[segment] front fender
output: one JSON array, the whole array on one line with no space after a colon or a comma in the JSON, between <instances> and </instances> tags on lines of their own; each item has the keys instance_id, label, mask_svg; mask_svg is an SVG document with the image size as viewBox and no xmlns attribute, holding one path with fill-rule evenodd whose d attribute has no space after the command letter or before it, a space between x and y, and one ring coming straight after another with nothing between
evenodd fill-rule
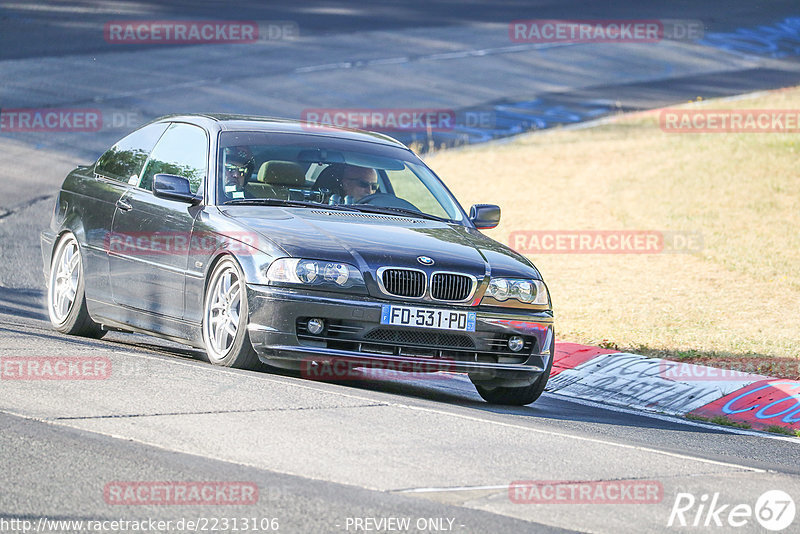
<instances>
[{"instance_id":1,"label":"front fender","mask_svg":"<svg viewBox=\"0 0 800 534\"><path fill-rule=\"evenodd\" d=\"M266 284L265 271L273 260L286 255L284 251L260 234L244 229L229 218L222 216L213 208L198 215L192 233L192 238L186 280L185 312L184 317L187 321L199 323L202 318L203 301L207 282L215 265L223 256L232 256L241 267L247 284Z\"/></svg>"}]
</instances>

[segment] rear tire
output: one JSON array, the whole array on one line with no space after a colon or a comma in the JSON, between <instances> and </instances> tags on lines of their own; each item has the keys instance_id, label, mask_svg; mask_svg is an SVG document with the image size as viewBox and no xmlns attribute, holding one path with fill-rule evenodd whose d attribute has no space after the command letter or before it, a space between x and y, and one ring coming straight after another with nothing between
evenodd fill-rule
<instances>
[{"instance_id":1,"label":"rear tire","mask_svg":"<svg viewBox=\"0 0 800 534\"><path fill-rule=\"evenodd\" d=\"M250 341L247 329L249 313L248 308L244 275L236 261L226 256L219 261L214 268L208 282L204 299L202 334L208 361L217 365L242 369L255 369L259 367L259 359Z\"/></svg>"},{"instance_id":2,"label":"rear tire","mask_svg":"<svg viewBox=\"0 0 800 534\"><path fill-rule=\"evenodd\" d=\"M554 353L551 353L551 357L545 370L530 386L516 387L492 386L483 386L478 383L472 382L479 395L486 401L492 404L522 406L533 403L540 397L544 390L548 381L554 358Z\"/></svg>"},{"instance_id":3,"label":"rear tire","mask_svg":"<svg viewBox=\"0 0 800 534\"><path fill-rule=\"evenodd\" d=\"M107 332L101 326L93 321L88 312L85 296L85 283L79 244L74 235L68 232L58 240L51 260L46 305L51 323L56 330L64 334L96 338L100 338Z\"/></svg>"}]
</instances>

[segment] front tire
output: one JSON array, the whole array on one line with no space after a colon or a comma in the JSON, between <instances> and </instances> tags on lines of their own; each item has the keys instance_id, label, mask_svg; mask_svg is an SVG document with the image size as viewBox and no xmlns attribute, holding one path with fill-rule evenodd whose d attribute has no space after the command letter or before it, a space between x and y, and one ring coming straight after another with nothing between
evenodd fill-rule
<instances>
[{"instance_id":1,"label":"front tire","mask_svg":"<svg viewBox=\"0 0 800 534\"><path fill-rule=\"evenodd\" d=\"M107 332L92 320L88 312L85 296L85 286L81 255L78 241L72 233L65 233L57 243L52 257L48 282L47 303L48 315L53 326L57 331L67 334L87 337L100 338Z\"/></svg>"},{"instance_id":2,"label":"front tire","mask_svg":"<svg viewBox=\"0 0 800 534\"><path fill-rule=\"evenodd\" d=\"M478 383L472 382L479 395L486 401L492 404L518 406L522 406L530 404L534 402L540 397L544 390L548 381L554 358L554 352L552 352L548 364L544 372L530 385L521 387L487 386L483 386Z\"/></svg>"},{"instance_id":3,"label":"front tire","mask_svg":"<svg viewBox=\"0 0 800 534\"><path fill-rule=\"evenodd\" d=\"M208 361L217 365L245 369L256 369L259 364L259 359L253 348L247 331L248 317L248 309L244 276L238 264L230 257L224 257L215 266L209 279L204 300L202 334Z\"/></svg>"}]
</instances>

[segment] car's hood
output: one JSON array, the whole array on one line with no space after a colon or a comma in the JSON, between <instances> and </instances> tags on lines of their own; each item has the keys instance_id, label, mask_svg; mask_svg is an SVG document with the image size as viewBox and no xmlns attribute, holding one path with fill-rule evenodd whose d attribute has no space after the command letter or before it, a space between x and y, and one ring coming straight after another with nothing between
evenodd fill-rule
<instances>
[{"instance_id":1,"label":"car's hood","mask_svg":"<svg viewBox=\"0 0 800 534\"><path fill-rule=\"evenodd\" d=\"M474 275L480 280L486 275L540 277L535 268L522 256L473 229L459 225L423 219L321 209L238 206L224 209L224 213L249 230L259 233L292 256L352 263L364 272L374 274L377 269L384 266L412 267L430 271L440 270L462 272ZM425 266L418 261L419 256L426 256L434 260L433 266Z\"/></svg>"}]
</instances>

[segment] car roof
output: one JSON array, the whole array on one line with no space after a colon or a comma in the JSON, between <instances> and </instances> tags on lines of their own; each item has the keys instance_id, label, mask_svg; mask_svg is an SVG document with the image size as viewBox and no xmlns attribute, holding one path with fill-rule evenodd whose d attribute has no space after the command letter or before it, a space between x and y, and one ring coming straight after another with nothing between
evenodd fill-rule
<instances>
[{"instance_id":1,"label":"car roof","mask_svg":"<svg viewBox=\"0 0 800 534\"><path fill-rule=\"evenodd\" d=\"M221 131L256 131L286 133L293 133L341 138L382 144L407 149L407 147L390 136L376 132L338 127L285 118L213 113L204 113L200 114L177 114L160 117L153 122L169 120L173 121L177 120L208 125L209 121L216 124Z\"/></svg>"}]
</instances>

